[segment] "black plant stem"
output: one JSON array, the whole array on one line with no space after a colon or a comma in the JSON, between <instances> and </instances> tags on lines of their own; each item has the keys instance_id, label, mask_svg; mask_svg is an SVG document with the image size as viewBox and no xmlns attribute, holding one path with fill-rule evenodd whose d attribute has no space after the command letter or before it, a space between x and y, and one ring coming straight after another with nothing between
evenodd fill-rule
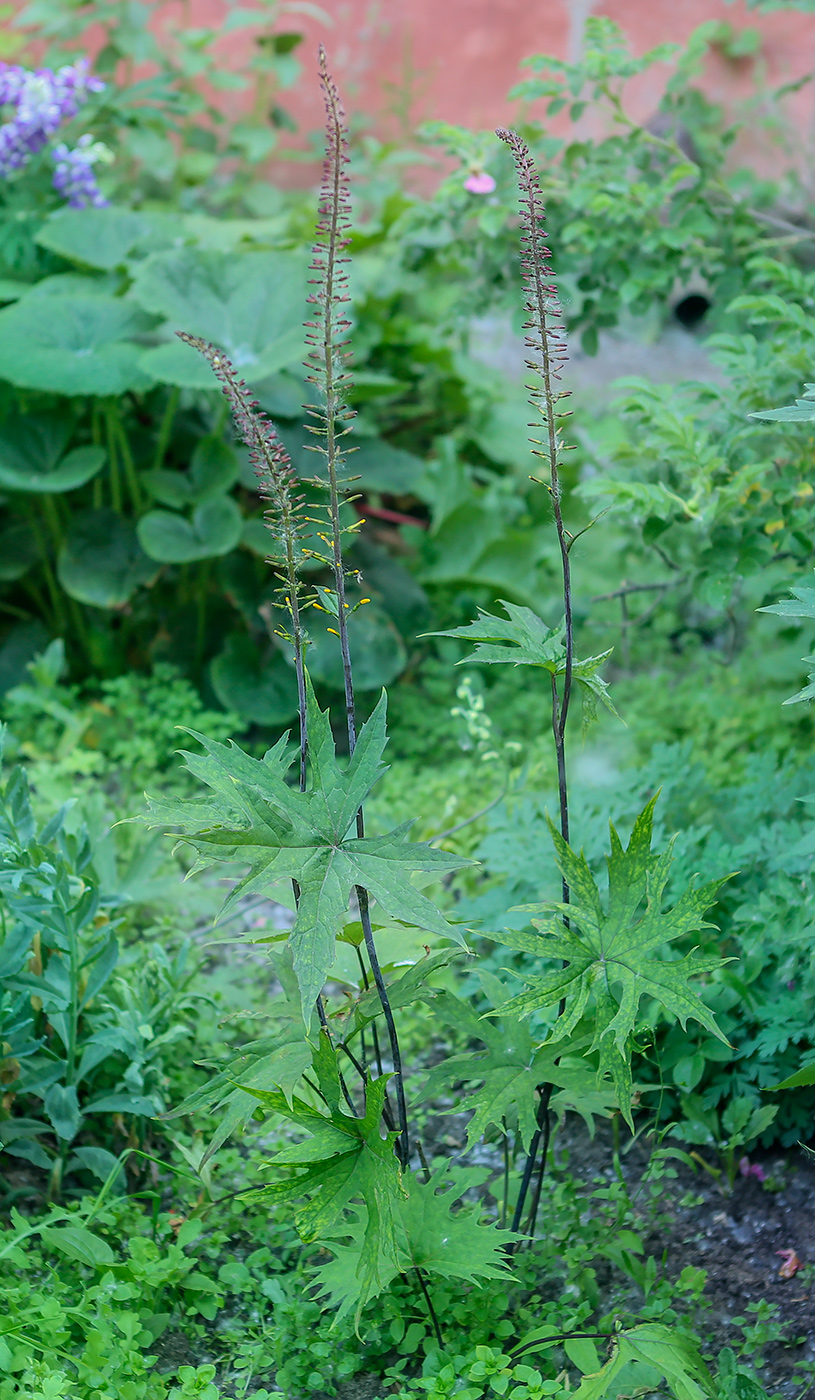
<instances>
[{"instance_id":1,"label":"black plant stem","mask_svg":"<svg viewBox=\"0 0 815 1400\"><path fill-rule=\"evenodd\" d=\"M397 1109L400 1135L398 1145L398 1153L402 1167L406 1170L409 1160L409 1134L401 1055L395 1022L385 983L375 946L368 905L368 893L363 887L357 886L356 890L366 946L389 1037L395 1084ZM358 818L358 830L360 825L361 812Z\"/></svg>"},{"instance_id":2,"label":"black plant stem","mask_svg":"<svg viewBox=\"0 0 815 1400\"><path fill-rule=\"evenodd\" d=\"M551 1129L551 1119L549 1108L552 1091L552 1084L547 1084L542 1095L542 1101L544 1105L544 1116L542 1132L540 1159L532 1204L526 1226L526 1233L530 1238L534 1238L535 1229L545 1173L547 1164Z\"/></svg>"},{"instance_id":3,"label":"black plant stem","mask_svg":"<svg viewBox=\"0 0 815 1400\"><path fill-rule=\"evenodd\" d=\"M526 344L535 357L526 363L540 377L541 387L531 389L533 405L540 409L546 425L546 442L535 449L548 468L547 488L551 499L561 560L565 654L562 691L558 690L557 678L553 674L551 720L557 767L560 828L564 842L569 842L569 801L565 741L573 681L574 639L570 553L572 539L563 523L559 469L560 451L557 404L564 394L556 386L559 366L566 352L558 338L558 308L544 231L544 209L539 180L529 150L516 132L499 129L497 134L513 151L519 180L522 210L522 255L528 335ZM513 1230L518 1230L534 1172L537 1153L542 1150L537 1183L528 1222L528 1233L532 1233L536 1221L549 1143L549 1106L553 1090L551 1082L538 1085L539 1100L535 1131L525 1167L513 1221ZM569 905L570 888L564 876L562 883L562 903ZM569 928L569 920L564 915L564 926ZM561 1001L559 1015L563 1015L564 1005Z\"/></svg>"},{"instance_id":4,"label":"black plant stem","mask_svg":"<svg viewBox=\"0 0 815 1400\"><path fill-rule=\"evenodd\" d=\"M342 237L348 200L343 167L347 160L344 115L335 85L328 74L325 51L320 47L320 76L326 103L328 145L321 208L321 242L316 246L314 270L321 288L314 299L321 309L316 356L325 403L320 411L326 441L324 450L328 473L332 558L337 606L337 626L342 658L349 753L353 755L357 738L352 662L348 634L345 576L341 542L338 425L347 413L345 401L344 346L342 335L347 323L337 318L337 307L347 299L344 276L338 276L339 259L346 242ZM356 891L367 954L388 1031L395 1082L400 1135L398 1153L403 1169L409 1161L409 1136L400 1049L392 1010L377 953L371 922L367 889L357 885ZM364 838L364 816L361 806L355 819L358 838Z\"/></svg>"},{"instance_id":5,"label":"black plant stem","mask_svg":"<svg viewBox=\"0 0 815 1400\"><path fill-rule=\"evenodd\" d=\"M300 763L299 780L300 792L306 792L308 745L307 708L304 657L304 637L298 595L298 585L294 547L294 541L290 532L286 533L286 568L288 588L287 602L292 624L292 635L298 698L299 733L300 739Z\"/></svg>"},{"instance_id":6,"label":"black plant stem","mask_svg":"<svg viewBox=\"0 0 815 1400\"><path fill-rule=\"evenodd\" d=\"M544 1123L548 1114L548 1103L551 1096L551 1086L546 1085L537 1086L540 1097L536 1114L536 1129L531 1141L513 1217L511 1228L515 1233L519 1230L526 1198L533 1176L538 1150L542 1136ZM514 1253L518 1242L514 1242L509 1247L509 1252ZM545 1094L548 1088L549 1095Z\"/></svg>"},{"instance_id":7,"label":"black plant stem","mask_svg":"<svg viewBox=\"0 0 815 1400\"><path fill-rule=\"evenodd\" d=\"M436 1312L427 1285L423 1270L419 1266L415 1266L415 1271L428 1311L429 1316L435 1333L436 1339L441 1349L444 1349L444 1342Z\"/></svg>"}]
</instances>

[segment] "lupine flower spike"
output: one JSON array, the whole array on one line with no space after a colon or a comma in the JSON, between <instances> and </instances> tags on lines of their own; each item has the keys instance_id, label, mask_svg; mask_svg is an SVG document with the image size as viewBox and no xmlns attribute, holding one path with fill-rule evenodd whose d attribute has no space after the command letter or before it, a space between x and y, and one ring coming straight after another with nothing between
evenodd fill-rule
<instances>
[{"instance_id":1,"label":"lupine flower spike","mask_svg":"<svg viewBox=\"0 0 815 1400\"><path fill-rule=\"evenodd\" d=\"M17 65L0 63L0 106L12 106L15 110L12 118L0 126L0 177L5 178L26 166L34 156L42 150L63 123L76 115L92 93L103 91L105 84L101 79L90 74L88 60L81 59L56 71L46 68L30 71Z\"/></svg>"},{"instance_id":2,"label":"lupine flower spike","mask_svg":"<svg viewBox=\"0 0 815 1400\"><path fill-rule=\"evenodd\" d=\"M110 204L99 190L93 168L95 164L109 164L113 159L113 153L103 143L94 141L92 136L86 134L80 137L75 148L71 150L64 142L54 147L52 155L56 167L53 179L53 187L66 198L71 208L106 207Z\"/></svg>"},{"instance_id":3,"label":"lupine flower spike","mask_svg":"<svg viewBox=\"0 0 815 1400\"><path fill-rule=\"evenodd\" d=\"M272 423L266 416L227 356L212 343L184 332L177 332L180 339L201 353L208 361L221 385L230 407L238 435L248 448L253 468L258 479L260 496L271 503L264 517L277 545L268 562L278 569L283 582L286 605L291 621L298 694L298 708L300 723L300 786L305 790L307 749L306 696L304 665L304 631L302 623L298 572L303 556L300 534L303 499L289 456Z\"/></svg>"}]
</instances>

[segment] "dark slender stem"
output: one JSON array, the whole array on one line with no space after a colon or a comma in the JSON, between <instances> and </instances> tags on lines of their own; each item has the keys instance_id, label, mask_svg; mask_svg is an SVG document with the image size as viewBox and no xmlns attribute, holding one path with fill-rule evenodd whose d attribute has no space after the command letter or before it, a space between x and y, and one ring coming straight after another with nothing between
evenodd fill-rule
<instances>
[{"instance_id":1,"label":"dark slender stem","mask_svg":"<svg viewBox=\"0 0 815 1400\"><path fill-rule=\"evenodd\" d=\"M510 1167L509 1137L505 1117L502 1121L503 1133L503 1197L501 1215L501 1227L506 1228L508 1212L509 1183Z\"/></svg>"},{"instance_id":2,"label":"dark slender stem","mask_svg":"<svg viewBox=\"0 0 815 1400\"><path fill-rule=\"evenodd\" d=\"M321 1026L328 1038L330 1044L336 1056L336 1049L321 996L316 1000L316 1006ZM357 1116L357 1109L348 1089L344 1076L338 1066L337 1072L342 1093L345 1100L353 1115Z\"/></svg>"},{"instance_id":3,"label":"dark slender stem","mask_svg":"<svg viewBox=\"0 0 815 1400\"><path fill-rule=\"evenodd\" d=\"M425 1154L424 1146L419 1138L416 1143L417 1154L419 1158L422 1168L425 1184L430 1182L432 1173Z\"/></svg>"},{"instance_id":4,"label":"dark slender stem","mask_svg":"<svg viewBox=\"0 0 815 1400\"><path fill-rule=\"evenodd\" d=\"M426 1282L423 1271L419 1266L415 1266L415 1272L424 1298L439 1347L444 1350L444 1342L436 1312Z\"/></svg>"},{"instance_id":5,"label":"dark slender stem","mask_svg":"<svg viewBox=\"0 0 815 1400\"><path fill-rule=\"evenodd\" d=\"M160 424L157 437L155 453L153 461L153 469L160 469L163 465L165 456L170 443L174 419L176 414L180 397L180 390L176 386L170 390Z\"/></svg>"},{"instance_id":6,"label":"dark slender stem","mask_svg":"<svg viewBox=\"0 0 815 1400\"><path fill-rule=\"evenodd\" d=\"M526 1196L533 1176L538 1149L542 1135L543 1126L548 1110L548 1099L543 1098L547 1085L538 1085L538 1091L540 1096L536 1116L536 1129L531 1141L511 1226L513 1232L518 1232L522 1218ZM509 1245L508 1252L513 1254L516 1250L518 1241Z\"/></svg>"},{"instance_id":7,"label":"dark slender stem","mask_svg":"<svg viewBox=\"0 0 815 1400\"><path fill-rule=\"evenodd\" d=\"M547 1084L544 1090L545 1107L542 1134L539 1167L532 1204L526 1227L526 1233L532 1240L534 1236L543 1182L547 1164L551 1129L551 1116L549 1110L553 1085Z\"/></svg>"},{"instance_id":8,"label":"dark slender stem","mask_svg":"<svg viewBox=\"0 0 815 1400\"><path fill-rule=\"evenodd\" d=\"M338 309L347 299L346 280L340 266L340 256L344 248L343 229L347 214L347 191L344 175L346 156L345 119L336 88L328 73L325 52L320 48L320 76L326 103L328 143L321 204L320 239L315 250L313 269L320 289L312 299L322 313L314 331L312 361L326 401L315 413L321 421L325 440L324 452L328 474L332 561L337 603L337 624L342 660L349 753L353 756L357 735L352 662L348 634L348 623L340 516L340 486L338 472L341 456L338 443L343 417L347 417L344 333L348 323L339 316ZM404 1169L409 1161L409 1134L400 1049L394 1018L376 949L370 917L368 893L362 886L356 889L366 949L388 1032L395 1081L400 1135L397 1154ZM361 806L356 817L357 838L364 838L364 816Z\"/></svg>"},{"instance_id":9,"label":"dark slender stem","mask_svg":"<svg viewBox=\"0 0 815 1400\"><path fill-rule=\"evenodd\" d=\"M548 466L548 490L551 498L561 561L565 653L562 690L558 689L557 677L552 675L551 721L557 767L560 829L563 840L569 842L569 799L565 741L572 689L574 658L574 636L570 555L571 537L564 526L561 503L559 417L557 404L564 395L555 385L565 351L559 339L559 311L544 230L544 209L540 185L528 148L515 132L499 129L497 134L513 151L519 179L523 221L522 254L528 334L526 343L533 356L526 364L540 377L540 388L531 387L532 403L540 411L546 426L546 443L538 443L534 451ZM529 1219L535 1224L549 1140L549 1106L553 1085L538 1085L539 1098L535 1131L525 1166L512 1227L518 1230L540 1147L542 1151L537 1188ZM570 888L564 875L562 882L562 903L569 905ZM559 1014L563 1014L565 1003L561 1000Z\"/></svg>"},{"instance_id":10,"label":"dark slender stem","mask_svg":"<svg viewBox=\"0 0 815 1400\"><path fill-rule=\"evenodd\" d=\"M522 1344L512 1350L509 1354L512 1360L514 1360L528 1350L568 1340L586 1339L610 1341L615 1335L614 1333L569 1331L557 1334Z\"/></svg>"},{"instance_id":11,"label":"dark slender stem","mask_svg":"<svg viewBox=\"0 0 815 1400\"><path fill-rule=\"evenodd\" d=\"M376 952L369 911L367 890L358 886L356 890L366 946L389 1037L396 1092L397 1111L400 1128L398 1153L402 1167L406 1170L409 1160L409 1134L401 1055L395 1023L386 986Z\"/></svg>"}]
</instances>

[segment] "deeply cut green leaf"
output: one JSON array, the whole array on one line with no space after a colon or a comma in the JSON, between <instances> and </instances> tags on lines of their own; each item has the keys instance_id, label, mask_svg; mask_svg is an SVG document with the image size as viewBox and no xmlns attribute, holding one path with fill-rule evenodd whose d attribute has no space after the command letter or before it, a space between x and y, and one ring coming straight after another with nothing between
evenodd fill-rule
<instances>
[{"instance_id":1,"label":"deeply cut green leaf","mask_svg":"<svg viewBox=\"0 0 815 1400\"><path fill-rule=\"evenodd\" d=\"M565 621L555 628L548 628L541 618L530 609L504 600L499 600L509 616L505 619L480 610L480 617L466 626L432 634L463 639L476 643L472 656L464 659L487 664L537 665L555 676L564 675L566 667ZM597 701L601 702L615 717L620 718L609 695L607 685L598 674L600 666L613 653L609 650L596 656L573 661L572 679L579 684L584 698L584 727L595 717Z\"/></svg>"},{"instance_id":2,"label":"deeply cut green leaf","mask_svg":"<svg viewBox=\"0 0 815 1400\"><path fill-rule=\"evenodd\" d=\"M454 1027L469 1038L481 1040L486 1049L481 1053L471 1051L446 1058L428 1072L422 1096L424 1101L435 1098L440 1091L462 1081L481 1085L456 1101L451 1113L473 1112L467 1127L468 1147L475 1145L490 1124L502 1128L505 1120L517 1123L522 1146L528 1152L536 1128L537 1086L548 1083L557 1087L550 1104L557 1113L572 1109L581 1113L591 1132L594 1113L611 1114L614 1098L607 1091L598 1098L591 1067L575 1056L558 1056L558 1049L543 1045L532 1036L525 1022L513 1015L486 1020L472 1007L446 990L437 994L433 1003L434 1017L446 1028ZM506 999L503 984L490 974L481 972L481 982L495 1004ZM574 1050L584 1049L591 1038L586 1036Z\"/></svg>"},{"instance_id":3,"label":"deeply cut green leaf","mask_svg":"<svg viewBox=\"0 0 815 1400\"><path fill-rule=\"evenodd\" d=\"M283 738L261 761L251 758L233 743L223 745L189 729L206 751L205 756L184 754L188 769L214 791L205 802L178 802L171 799L149 799L145 821L152 826L168 824L181 827L181 838L197 850L196 871L221 861L248 864L248 872L225 900L224 914L247 893L267 892L283 879L297 879L301 898L289 938L306 1024L334 959L336 942L354 887L363 886L388 915L464 944L461 933L411 882L411 873L422 871L440 875L472 862L430 846L408 841L410 822L380 837L357 838L354 825L357 810L386 770L382 757L387 740L385 694L363 727L353 756L344 769L338 762L327 714L320 710L308 682L308 721L311 785L303 794L284 781L292 760Z\"/></svg>"},{"instance_id":4,"label":"deeply cut green leaf","mask_svg":"<svg viewBox=\"0 0 815 1400\"><path fill-rule=\"evenodd\" d=\"M340 1087L335 1055L325 1031L321 1031L315 1066L328 1112L319 1111L295 1096L290 1105L283 1094L242 1087L266 1107L272 1109L309 1135L303 1142L286 1147L272 1158L273 1165L305 1167L298 1176L273 1183L261 1193L264 1200L280 1201L306 1198L295 1214L296 1228L305 1242L322 1241L334 1229L346 1209L356 1201L365 1201L367 1221L354 1273L361 1305L381 1291L396 1271L396 1208L405 1193L393 1147L397 1132L381 1135L380 1126L388 1076L367 1082L364 1117L352 1117L340 1104Z\"/></svg>"},{"instance_id":5,"label":"deeply cut green leaf","mask_svg":"<svg viewBox=\"0 0 815 1400\"><path fill-rule=\"evenodd\" d=\"M368 1248L368 1228L363 1209L342 1233L351 1243L327 1243L336 1258L318 1270L321 1298L330 1306L338 1322L353 1308L358 1318L366 1303L389 1285L398 1274L420 1267L428 1276L471 1283L512 1280L506 1261L506 1246L518 1237L511 1232L480 1221L478 1209L462 1208L455 1212L451 1208L476 1173L458 1173L458 1184L448 1178L449 1165L434 1173L428 1182L420 1182L413 1175L404 1178L405 1194L395 1207L395 1255L380 1258L376 1286L365 1289L360 1268Z\"/></svg>"},{"instance_id":6,"label":"deeply cut green leaf","mask_svg":"<svg viewBox=\"0 0 815 1400\"><path fill-rule=\"evenodd\" d=\"M593 998L597 1023L592 1048L600 1052L600 1073L612 1076L621 1110L632 1127L631 1042L641 998L650 997L684 1026L693 1018L727 1045L711 1013L690 985L690 979L720 967L725 959L693 953L672 962L659 955L666 945L687 934L710 926L703 917L729 876L710 882L697 890L692 883L668 912L661 909L672 860L672 844L662 855L651 852L655 795L636 821L627 850L623 848L616 830L610 823L611 852L607 859L609 887L606 909L585 856L574 852L549 820L558 865L569 886L573 903L520 906L523 910L547 916L533 921L539 935L510 930L486 935L510 948L561 961L561 966L542 975L522 974L530 988L500 1007L501 1015L524 1015L565 1001L565 1007L548 1037L547 1046L561 1043L572 1034Z\"/></svg>"}]
</instances>

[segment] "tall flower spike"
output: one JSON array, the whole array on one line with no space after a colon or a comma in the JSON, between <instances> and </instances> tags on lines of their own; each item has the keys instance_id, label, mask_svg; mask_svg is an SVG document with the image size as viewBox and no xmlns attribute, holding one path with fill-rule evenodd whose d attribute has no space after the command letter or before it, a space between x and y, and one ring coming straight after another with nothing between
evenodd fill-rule
<instances>
[{"instance_id":1,"label":"tall flower spike","mask_svg":"<svg viewBox=\"0 0 815 1400\"><path fill-rule=\"evenodd\" d=\"M328 71L325 49L319 46L319 74L326 110L326 148L319 202L316 235L312 253L309 304L316 308L315 318L306 322L308 381L319 389L321 402L309 406L311 431L323 440L314 446L324 456L328 481L331 558L338 608L338 629L343 662L346 718L351 753L357 741L353 681L348 640L345 580L339 512L342 483L343 455L341 441L354 415L347 402L352 380L347 366L349 355L347 335L351 325L345 310L349 301L346 251L350 224L350 193L348 183L348 138L345 114L336 85Z\"/></svg>"},{"instance_id":2,"label":"tall flower spike","mask_svg":"<svg viewBox=\"0 0 815 1400\"><path fill-rule=\"evenodd\" d=\"M559 411L557 404L569 394L557 388L561 369L567 357L562 317L545 231L545 212L539 178L527 145L514 130L497 129L496 135L509 146L515 159L520 192L522 233L521 238L521 264L524 287L526 345L532 356L525 363L539 377L540 383L528 385L532 404L538 411L545 426L546 440L532 439L533 451L546 465L562 564L565 623L565 667L562 696L553 689L553 726L559 772L561 829L564 839L568 841L569 822L566 789L564 740L572 686L573 660L573 624L569 551L572 540L564 526L561 509L560 457L563 451L559 420L568 415ZM564 886L564 902L569 897Z\"/></svg>"},{"instance_id":3,"label":"tall flower spike","mask_svg":"<svg viewBox=\"0 0 815 1400\"><path fill-rule=\"evenodd\" d=\"M348 142L345 114L334 81L328 71L325 49L319 46L319 75L326 107L326 148L316 233L311 266L313 291L307 301L318 310L315 319L307 323L309 381L319 388L323 402L310 408L312 431L324 438L318 449L324 456L327 469L333 574L337 601L337 621L343 669L346 716L349 751L353 754L357 739L352 663L348 633L348 610L345 599L345 579L339 511L340 505L342 454L340 441L353 414L346 401L351 382L347 367L347 333L351 325L344 311L349 299L345 257L350 223L350 195L347 176ZM366 950L387 1027L393 1066L399 1128L398 1152L403 1168L409 1161L409 1133L400 1048L393 1013L375 945L367 889L355 887ZM360 806L356 816L357 837L365 836L364 812Z\"/></svg>"},{"instance_id":4,"label":"tall flower spike","mask_svg":"<svg viewBox=\"0 0 815 1400\"><path fill-rule=\"evenodd\" d=\"M556 675L551 675L551 720L557 763L561 836L569 842L569 807L565 747L565 735L572 684L574 657L574 638L569 551L572 539L564 527L561 509L560 457L563 450L558 420L566 415L558 411L558 403L568 395L556 387L566 355L565 338L545 230L545 212L539 179L528 147L516 132L498 128L496 135L509 146L514 156L519 183L521 211L521 262L524 290L526 346L531 353L526 365L539 377L539 383L529 385L530 401L543 420L546 440L532 439L533 453L545 462L561 557L565 629L565 663L562 692L558 690ZM553 1085L549 1083L539 1086L540 1097L536 1118L536 1131L530 1146L513 1217L513 1230L519 1229L538 1153L541 1148L540 1164L528 1229L533 1232L548 1151L549 1133L549 1107ZM562 886L563 905L570 904L570 888L564 875ZM562 999L559 1014L563 1015L565 1003Z\"/></svg>"},{"instance_id":5,"label":"tall flower spike","mask_svg":"<svg viewBox=\"0 0 815 1400\"><path fill-rule=\"evenodd\" d=\"M278 436L274 425L266 416L227 356L212 343L184 332L177 332L180 339L201 353L207 360L221 385L230 407L238 435L249 449L250 457L258 482L259 495L270 502L270 508L264 512L264 519L278 546L276 554L266 560L278 569L284 583L287 608L291 616L300 724L300 786L305 790L307 749L306 700L304 665L304 634L300 609L298 571L303 555L300 539L300 516L303 500L288 452Z\"/></svg>"}]
</instances>

